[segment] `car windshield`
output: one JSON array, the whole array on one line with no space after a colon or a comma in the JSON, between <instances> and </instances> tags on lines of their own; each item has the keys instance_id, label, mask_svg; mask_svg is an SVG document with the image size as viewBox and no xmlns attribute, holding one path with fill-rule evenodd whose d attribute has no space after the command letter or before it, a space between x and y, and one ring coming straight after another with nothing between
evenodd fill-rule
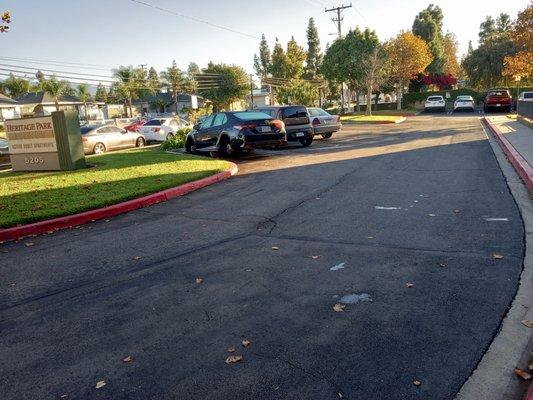
<instances>
[{"instance_id":1,"label":"car windshield","mask_svg":"<svg viewBox=\"0 0 533 400\"><path fill-rule=\"evenodd\" d=\"M85 134L87 134L97 128L101 127L101 125L85 125L87 126L82 126L80 129L82 135Z\"/></svg>"},{"instance_id":2,"label":"car windshield","mask_svg":"<svg viewBox=\"0 0 533 400\"><path fill-rule=\"evenodd\" d=\"M319 108L310 108L308 109L310 116L314 117L321 116L326 116L331 115L324 110Z\"/></svg>"},{"instance_id":3,"label":"car windshield","mask_svg":"<svg viewBox=\"0 0 533 400\"><path fill-rule=\"evenodd\" d=\"M472 100L472 97L470 96L459 96L458 95L457 100L461 101L465 101Z\"/></svg>"},{"instance_id":4,"label":"car windshield","mask_svg":"<svg viewBox=\"0 0 533 400\"><path fill-rule=\"evenodd\" d=\"M164 120L157 119L153 119L149 121L143 126L161 126L164 122Z\"/></svg>"},{"instance_id":5,"label":"car windshield","mask_svg":"<svg viewBox=\"0 0 533 400\"><path fill-rule=\"evenodd\" d=\"M237 112L233 114L237 119L245 121L253 120L266 119L271 119L271 116L263 112Z\"/></svg>"},{"instance_id":6,"label":"car windshield","mask_svg":"<svg viewBox=\"0 0 533 400\"><path fill-rule=\"evenodd\" d=\"M426 100L431 101L441 101L444 99L440 96L431 96L433 97L428 97L428 99Z\"/></svg>"}]
</instances>

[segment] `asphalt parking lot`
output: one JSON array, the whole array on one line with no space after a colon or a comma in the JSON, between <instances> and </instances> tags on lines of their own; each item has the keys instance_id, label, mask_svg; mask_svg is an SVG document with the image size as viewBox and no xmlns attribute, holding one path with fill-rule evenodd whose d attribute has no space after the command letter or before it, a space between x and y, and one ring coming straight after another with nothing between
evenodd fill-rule
<instances>
[{"instance_id":1,"label":"asphalt parking lot","mask_svg":"<svg viewBox=\"0 0 533 400\"><path fill-rule=\"evenodd\" d=\"M3 399L169 399L452 399L476 366L496 332L516 292L524 255L522 220L475 113L421 115L398 125L351 125L329 140L318 139L311 147L264 151L237 160L240 171L238 177L179 199L71 230L1 245L0 284L0 386ZM226 364L228 356L243 356L240 362ZM333 308L339 301L347 306L338 313Z\"/></svg>"}]
</instances>

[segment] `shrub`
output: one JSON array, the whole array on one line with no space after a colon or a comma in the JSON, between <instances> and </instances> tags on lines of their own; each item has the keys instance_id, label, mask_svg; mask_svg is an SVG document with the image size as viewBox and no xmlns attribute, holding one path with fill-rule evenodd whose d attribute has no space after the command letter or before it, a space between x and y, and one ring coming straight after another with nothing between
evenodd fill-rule
<instances>
[{"instance_id":1,"label":"shrub","mask_svg":"<svg viewBox=\"0 0 533 400\"><path fill-rule=\"evenodd\" d=\"M179 129L176 133L172 138L167 140L161 144L161 149L165 151L175 149L179 149L184 148L187 135L192 129L188 127Z\"/></svg>"}]
</instances>

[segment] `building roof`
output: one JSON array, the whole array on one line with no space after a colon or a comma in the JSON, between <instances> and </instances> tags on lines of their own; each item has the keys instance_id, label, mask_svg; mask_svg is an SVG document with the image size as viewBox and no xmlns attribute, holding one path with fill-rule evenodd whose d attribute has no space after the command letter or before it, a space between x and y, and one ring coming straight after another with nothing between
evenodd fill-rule
<instances>
[{"instance_id":1,"label":"building roof","mask_svg":"<svg viewBox=\"0 0 533 400\"><path fill-rule=\"evenodd\" d=\"M17 105L18 103L17 101L9 97L2 94L0 94L0 105Z\"/></svg>"},{"instance_id":2,"label":"building roof","mask_svg":"<svg viewBox=\"0 0 533 400\"><path fill-rule=\"evenodd\" d=\"M47 92L42 91L38 92L30 92L16 98L16 101L20 104L54 104L56 100ZM59 97L59 104L64 103L70 104L74 103L77 104L81 104L80 100L73 96L69 96L63 95Z\"/></svg>"},{"instance_id":3,"label":"building roof","mask_svg":"<svg viewBox=\"0 0 533 400\"><path fill-rule=\"evenodd\" d=\"M159 92L152 95L147 96L141 100L134 101L134 103L151 103L159 99L161 99L169 105L174 103L173 97L171 92ZM178 96L178 102L186 102L191 100L191 94L179 93ZM197 96L198 100L203 99L202 96Z\"/></svg>"}]
</instances>

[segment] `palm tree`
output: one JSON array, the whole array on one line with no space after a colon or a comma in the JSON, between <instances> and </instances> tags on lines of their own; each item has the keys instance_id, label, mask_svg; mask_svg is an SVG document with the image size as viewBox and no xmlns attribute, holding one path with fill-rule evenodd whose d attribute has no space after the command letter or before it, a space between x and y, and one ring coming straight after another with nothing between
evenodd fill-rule
<instances>
[{"instance_id":1,"label":"palm tree","mask_svg":"<svg viewBox=\"0 0 533 400\"><path fill-rule=\"evenodd\" d=\"M16 77L12 74L4 81L4 90L13 98L21 96L26 93L30 92L30 82L24 78L20 78Z\"/></svg>"},{"instance_id":2,"label":"palm tree","mask_svg":"<svg viewBox=\"0 0 533 400\"><path fill-rule=\"evenodd\" d=\"M64 83L58 81L56 77L53 74L50 78L42 83L42 87L45 92L50 94L54 99L56 110L59 111L59 97L63 94L64 88Z\"/></svg>"},{"instance_id":3,"label":"palm tree","mask_svg":"<svg viewBox=\"0 0 533 400\"><path fill-rule=\"evenodd\" d=\"M89 116L87 102L91 100L91 95L89 91L88 86L87 84L79 84L78 86L77 95L80 101L84 103L85 117L85 118L88 124L89 121Z\"/></svg>"},{"instance_id":4,"label":"palm tree","mask_svg":"<svg viewBox=\"0 0 533 400\"><path fill-rule=\"evenodd\" d=\"M170 67L165 71L161 72L160 76L163 80L172 93L173 98L175 107L176 113L178 112L178 92L182 89L184 82L184 75L182 71L178 68L175 59Z\"/></svg>"},{"instance_id":5,"label":"palm tree","mask_svg":"<svg viewBox=\"0 0 533 400\"><path fill-rule=\"evenodd\" d=\"M160 112L164 112L164 110L167 104L162 98L156 98L155 100L150 103L151 108L155 110L159 113Z\"/></svg>"},{"instance_id":6,"label":"palm tree","mask_svg":"<svg viewBox=\"0 0 533 400\"><path fill-rule=\"evenodd\" d=\"M118 81L116 86L116 90L126 99L129 109L131 118L133 116L132 105L133 99L137 93L138 87L136 80L136 75L133 67L120 66L118 69L114 70L114 76Z\"/></svg>"}]
</instances>

